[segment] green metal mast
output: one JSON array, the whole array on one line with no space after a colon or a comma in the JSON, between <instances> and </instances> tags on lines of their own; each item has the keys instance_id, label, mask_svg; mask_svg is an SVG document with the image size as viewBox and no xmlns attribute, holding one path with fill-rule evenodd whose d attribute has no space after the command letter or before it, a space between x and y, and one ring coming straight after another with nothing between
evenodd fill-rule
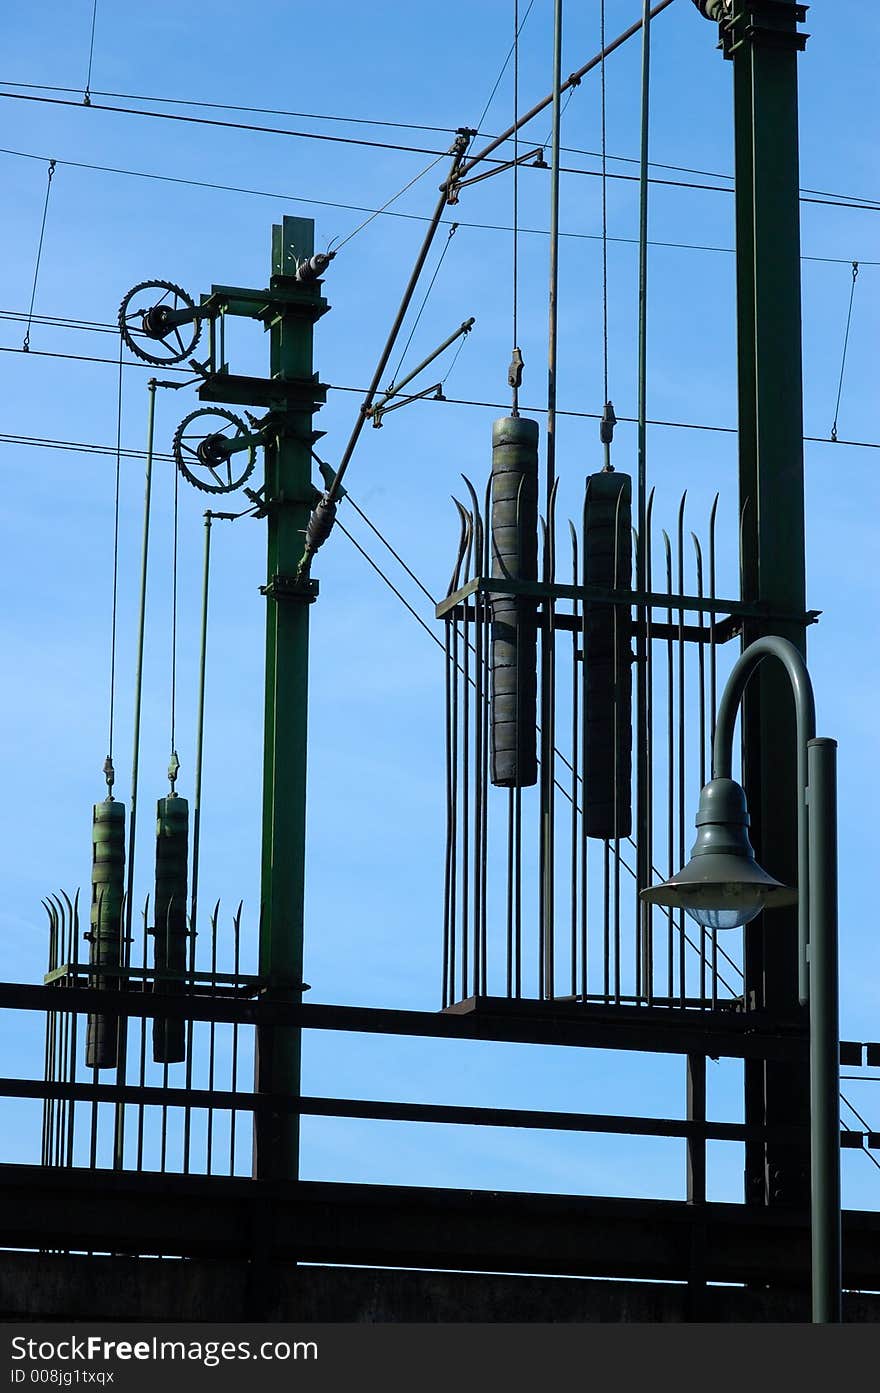
<instances>
[{"instance_id":1,"label":"green metal mast","mask_svg":"<svg viewBox=\"0 0 880 1393\"><path fill-rule=\"evenodd\" d=\"M806 620L797 58L808 37L797 30L807 8L790 0L714 0L703 8L720 21L721 47L733 66L736 208L739 446L742 600L762 606L767 618L744 622L744 646L765 634L779 635L806 653ZM783 672L763 664L750 684L743 705L743 770L756 854L761 864L784 884L804 883L798 864L797 824L790 791L798 785L791 696ZM745 1005L782 1017L795 1018L806 995L804 966L799 960L796 909L778 911L765 929L762 916L745 930ZM807 1124L809 1116L809 1081L806 1067L773 1062L745 1062L745 1121L765 1125ZM809 1203L809 1153L806 1145L753 1142L746 1145L746 1201L804 1207Z\"/></svg>"},{"instance_id":2,"label":"green metal mast","mask_svg":"<svg viewBox=\"0 0 880 1393\"><path fill-rule=\"evenodd\" d=\"M296 267L314 254L314 223L310 220L286 216L272 231L272 291L286 292L283 303L273 303L269 322L271 379L286 386L286 405L266 443L263 504L268 522L266 655L261 890L259 969L267 1000L298 1003L302 995L305 876L309 609L317 594L317 582L296 575L315 492L311 482L311 450L316 438L311 417L323 399L313 374L313 324L328 308L317 281L297 282ZM267 1027L258 1033L255 1089L294 1100L300 1093L301 1033L296 1028ZM255 1123L253 1168L256 1178L293 1179L298 1176L299 1118L297 1112L268 1110Z\"/></svg>"}]
</instances>

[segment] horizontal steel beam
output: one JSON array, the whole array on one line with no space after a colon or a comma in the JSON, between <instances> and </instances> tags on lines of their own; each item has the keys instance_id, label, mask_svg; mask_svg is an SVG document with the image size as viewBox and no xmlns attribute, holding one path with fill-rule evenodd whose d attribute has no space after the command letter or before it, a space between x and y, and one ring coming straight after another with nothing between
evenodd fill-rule
<instances>
[{"instance_id":1,"label":"horizontal steel beam","mask_svg":"<svg viewBox=\"0 0 880 1393\"><path fill-rule=\"evenodd\" d=\"M324 1117L613 1134L743 1142L749 1140L792 1142L805 1141L808 1129L785 1125L771 1129L737 1123L537 1110L394 1102L378 1100L287 1095L171 1087L0 1078L0 1097L73 1100L85 1103L122 1103L138 1106L184 1107L208 1110L252 1112L285 1112ZM843 1134L847 1146L859 1145L863 1134L851 1131Z\"/></svg>"},{"instance_id":2,"label":"horizontal steel beam","mask_svg":"<svg viewBox=\"0 0 880 1393\"><path fill-rule=\"evenodd\" d=\"M565 600L619 605L629 608L640 606L677 611L738 616L765 620L795 622L811 624L817 622L822 611L812 610L797 615L772 613L767 605L711 597L648 591L633 591L621 588L612 589L597 585L579 585L477 577L450 594L436 605L435 616L441 619L473 594L516 595L538 599Z\"/></svg>"},{"instance_id":3,"label":"horizontal steel beam","mask_svg":"<svg viewBox=\"0 0 880 1393\"><path fill-rule=\"evenodd\" d=\"M686 1281L691 1274L693 1246L699 1235L705 1281L799 1287L809 1280L809 1219L806 1211L736 1205L306 1182L271 1183L218 1177L117 1173L96 1171L0 1166L0 1247L245 1258L271 1234L273 1259L299 1262ZM850 1289L880 1291L880 1213L858 1211L844 1213L844 1285Z\"/></svg>"},{"instance_id":4,"label":"horizontal steel beam","mask_svg":"<svg viewBox=\"0 0 880 1393\"><path fill-rule=\"evenodd\" d=\"M693 1011L662 1007L631 1007L485 997L470 999L445 1013L304 1003L300 1005L188 995L182 996L0 982L0 1008L158 1018L237 1023L241 1025L294 1025L303 1029L610 1049L676 1054L701 1053L713 1057L807 1060L808 1037L804 1023L780 1021L763 1012Z\"/></svg>"}]
</instances>

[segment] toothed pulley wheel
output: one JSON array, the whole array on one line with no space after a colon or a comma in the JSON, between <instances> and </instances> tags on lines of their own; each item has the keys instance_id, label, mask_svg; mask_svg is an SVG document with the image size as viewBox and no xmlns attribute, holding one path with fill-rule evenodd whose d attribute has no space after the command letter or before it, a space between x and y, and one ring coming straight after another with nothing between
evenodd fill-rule
<instances>
[{"instance_id":1,"label":"toothed pulley wheel","mask_svg":"<svg viewBox=\"0 0 880 1393\"><path fill-rule=\"evenodd\" d=\"M130 351L143 360L157 366L170 366L187 358L193 353L201 334L201 320L187 317L196 312L195 302L186 291L170 282L156 280L139 284L129 291L120 305L118 320L120 332Z\"/></svg>"},{"instance_id":2,"label":"toothed pulley wheel","mask_svg":"<svg viewBox=\"0 0 880 1393\"><path fill-rule=\"evenodd\" d=\"M173 454L178 468L187 481L198 489L212 493L227 493L239 488L253 472L256 458L256 440L252 431L242 419L221 408L205 408L193 412L180 423L173 441Z\"/></svg>"}]
</instances>

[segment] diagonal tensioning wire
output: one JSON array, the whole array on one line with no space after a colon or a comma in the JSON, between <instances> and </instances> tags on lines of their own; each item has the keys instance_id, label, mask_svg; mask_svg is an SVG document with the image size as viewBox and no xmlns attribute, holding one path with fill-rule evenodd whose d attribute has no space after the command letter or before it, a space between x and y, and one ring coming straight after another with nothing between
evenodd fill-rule
<instances>
[{"instance_id":1,"label":"diagonal tensioning wire","mask_svg":"<svg viewBox=\"0 0 880 1393\"><path fill-rule=\"evenodd\" d=\"M522 19L516 24L514 40L508 51L493 87L490 93L476 126L477 131L480 132L484 120L494 99L511 59L515 53L519 36L520 36L534 4L534 0L530 0Z\"/></svg>"},{"instance_id":2,"label":"diagonal tensioning wire","mask_svg":"<svg viewBox=\"0 0 880 1393\"><path fill-rule=\"evenodd\" d=\"M370 212L368 217L361 222L335 247L335 252L339 251L360 232L364 229L377 217L386 212L386 210L445 158L443 154L434 159L378 208Z\"/></svg>"},{"instance_id":3,"label":"diagonal tensioning wire","mask_svg":"<svg viewBox=\"0 0 880 1393\"><path fill-rule=\"evenodd\" d=\"M33 279L32 290L25 334L22 347L25 352L29 351L30 341L30 330L34 307L44 238L51 187L57 161L51 159L48 164L46 193L44 203Z\"/></svg>"},{"instance_id":4,"label":"diagonal tensioning wire","mask_svg":"<svg viewBox=\"0 0 880 1393\"><path fill-rule=\"evenodd\" d=\"M418 326L431 293L454 235L460 224L453 222L449 228L448 236L422 301L392 377L391 383L388 388L388 392L393 391L395 383Z\"/></svg>"},{"instance_id":5,"label":"diagonal tensioning wire","mask_svg":"<svg viewBox=\"0 0 880 1393\"><path fill-rule=\"evenodd\" d=\"M830 437L832 441L837 441L838 415L842 392L849 336L852 316L855 286L859 270L859 261L852 261L852 278L842 354L842 358L838 386L834 417Z\"/></svg>"},{"instance_id":6,"label":"diagonal tensioning wire","mask_svg":"<svg viewBox=\"0 0 880 1393\"><path fill-rule=\"evenodd\" d=\"M90 85L94 48L97 6L98 0L93 0L89 49L88 64L87 74L85 86L83 93L83 104L87 106L91 104L91 96Z\"/></svg>"}]
</instances>

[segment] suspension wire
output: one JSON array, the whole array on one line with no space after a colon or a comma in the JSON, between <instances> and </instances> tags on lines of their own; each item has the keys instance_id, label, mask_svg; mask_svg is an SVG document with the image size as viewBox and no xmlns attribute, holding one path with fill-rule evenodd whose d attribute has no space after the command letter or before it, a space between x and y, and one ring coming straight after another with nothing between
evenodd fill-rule
<instances>
[{"instance_id":1,"label":"suspension wire","mask_svg":"<svg viewBox=\"0 0 880 1393\"><path fill-rule=\"evenodd\" d=\"M97 4L99 0L94 0L92 14L87 77L83 95L83 105L87 106L91 105L91 97L90 84L92 69L95 35Z\"/></svg>"},{"instance_id":2,"label":"suspension wire","mask_svg":"<svg viewBox=\"0 0 880 1393\"><path fill-rule=\"evenodd\" d=\"M121 428L123 373L123 339L120 332L118 369L115 486L112 597L109 714L108 753L104 765L104 772L108 788L108 798L112 799L115 774L113 763L113 748L115 705L115 683L117 636L120 513L121 457Z\"/></svg>"},{"instance_id":3,"label":"suspension wire","mask_svg":"<svg viewBox=\"0 0 880 1393\"><path fill-rule=\"evenodd\" d=\"M513 51L514 57L513 80L514 158L513 165L512 256L512 358L509 375L509 382L512 389L511 416L519 417L519 388L521 384L523 363L518 341L518 259L519 237L518 225L519 217L519 74L519 0L514 0L514 34Z\"/></svg>"},{"instance_id":4,"label":"suspension wire","mask_svg":"<svg viewBox=\"0 0 880 1393\"><path fill-rule=\"evenodd\" d=\"M447 237L436 266L399 359L387 391L393 391L395 383L420 321L428 300L438 276L452 239L459 226L458 222L454 222L450 225Z\"/></svg>"},{"instance_id":5,"label":"suspension wire","mask_svg":"<svg viewBox=\"0 0 880 1393\"><path fill-rule=\"evenodd\" d=\"M607 166L605 30L605 0L600 0L600 46L602 54L600 73L601 166L602 268L603 361L603 412L599 430L600 441L604 450L604 472L611 472L613 468L611 461L611 447L616 419L609 394L608 262L607 183L608 175Z\"/></svg>"},{"instance_id":6,"label":"suspension wire","mask_svg":"<svg viewBox=\"0 0 880 1393\"><path fill-rule=\"evenodd\" d=\"M554 11L553 76L552 104L553 108L553 124L551 161L548 318L548 349L545 512L549 521L551 497L556 475L556 425L558 322L558 271L561 86L562 0L555 0Z\"/></svg>"},{"instance_id":7,"label":"suspension wire","mask_svg":"<svg viewBox=\"0 0 880 1393\"><path fill-rule=\"evenodd\" d=\"M26 328L22 347L25 352L29 351L30 341L30 331L34 308L47 216L49 200L53 178L57 161L52 159L48 161L47 184L44 203L33 279L32 290Z\"/></svg>"},{"instance_id":8,"label":"suspension wire","mask_svg":"<svg viewBox=\"0 0 880 1393\"><path fill-rule=\"evenodd\" d=\"M852 261L852 277L845 331L840 372L834 416L830 437L832 441L837 442L838 415L841 398L853 306L855 286L859 271L859 261Z\"/></svg>"},{"instance_id":9,"label":"suspension wire","mask_svg":"<svg viewBox=\"0 0 880 1393\"><path fill-rule=\"evenodd\" d=\"M456 364L459 355L470 336L469 334L463 334L460 338L455 351L445 374L441 381L441 387L445 386Z\"/></svg>"},{"instance_id":10,"label":"suspension wire","mask_svg":"<svg viewBox=\"0 0 880 1393\"><path fill-rule=\"evenodd\" d=\"M533 7L534 0L530 0L521 21L516 16L514 40L505 58L489 97L479 118L476 123L477 133L481 134L480 129L500 85L512 57L517 61L518 55L518 39ZM518 11L518 2L516 7Z\"/></svg>"},{"instance_id":11,"label":"suspension wire","mask_svg":"<svg viewBox=\"0 0 880 1393\"><path fill-rule=\"evenodd\" d=\"M384 213L395 202L436 166L445 156L439 155L434 159L383 204L378 208L370 212L367 218L363 221L336 246L335 251L339 251L360 232L370 224L375 218Z\"/></svg>"},{"instance_id":12,"label":"suspension wire","mask_svg":"<svg viewBox=\"0 0 880 1393\"><path fill-rule=\"evenodd\" d=\"M602 253L603 313L603 400L607 403L609 395L608 348L608 274L607 251L608 236L607 221L607 153L606 130L606 67L604 51L605 45L605 0L600 0L600 46L602 50L602 59L600 67L601 174Z\"/></svg>"},{"instance_id":13,"label":"suspension wire","mask_svg":"<svg viewBox=\"0 0 880 1393\"><path fill-rule=\"evenodd\" d=\"M171 758L169 768L169 779L172 793L175 793L175 785L179 764L176 748L176 693L177 671L177 620L178 598L179 504L179 470L175 468L174 473L173 508L172 575L172 615L171 660L170 729Z\"/></svg>"}]
</instances>

